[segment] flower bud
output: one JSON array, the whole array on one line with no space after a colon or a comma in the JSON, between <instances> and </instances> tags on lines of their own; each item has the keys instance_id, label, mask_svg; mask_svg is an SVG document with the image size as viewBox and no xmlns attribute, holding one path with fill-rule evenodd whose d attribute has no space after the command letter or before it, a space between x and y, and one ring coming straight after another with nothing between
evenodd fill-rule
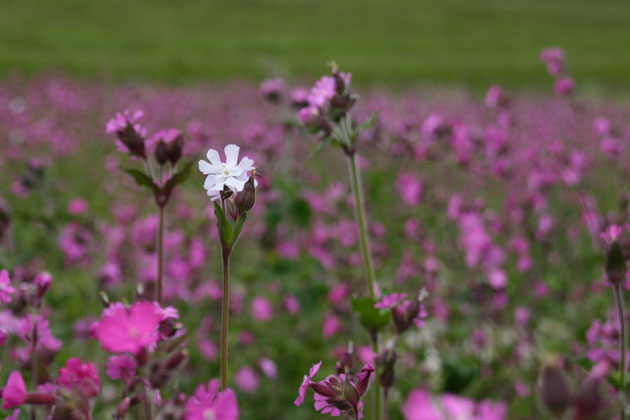
<instances>
[{"instance_id":1,"label":"flower bud","mask_svg":"<svg viewBox=\"0 0 630 420\"><path fill-rule=\"evenodd\" d=\"M240 213L244 213L252 209L255 203L256 193L254 174L251 175L249 179L246 183L243 190L235 195L234 201L236 208Z\"/></svg>"},{"instance_id":2,"label":"flower bud","mask_svg":"<svg viewBox=\"0 0 630 420\"><path fill-rule=\"evenodd\" d=\"M593 418L607 408L608 403L602 393L601 387L602 385L599 379L590 378L585 381L575 397L574 401L575 413L575 420L584 420Z\"/></svg>"},{"instance_id":3,"label":"flower bud","mask_svg":"<svg viewBox=\"0 0 630 420\"><path fill-rule=\"evenodd\" d=\"M184 351L180 351L172 356L168 359L165 366L167 370L172 370L176 369L187 356L187 353Z\"/></svg>"},{"instance_id":4,"label":"flower bud","mask_svg":"<svg viewBox=\"0 0 630 420\"><path fill-rule=\"evenodd\" d=\"M609 247L606 254L605 271L607 279L611 284L618 285L624 280L626 273L626 263L620 245L618 241L614 241Z\"/></svg>"},{"instance_id":5,"label":"flower bud","mask_svg":"<svg viewBox=\"0 0 630 420\"><path fill-rule=\"evenodd\" d=\"M162 140L160 140L157 144L155 150L155 158L159 165L162 166L167 163L169 159L168 148L167 144Z\"/></svg>"},{"instance_id":6,"label":"flower bud","mask_svg":"<svg viewBox=\"0 0 630 420\"><path fill-rule=\"evenodd\" d=\"M132 124L128 123L125 128L116 132L118 139L125 145L132 155L146 159L145 142L143 138L135 129Z\"/></svg>"},{"instance_id":7,"label":"flower bud","mask_svg":"<svg viewBox=\"0 0 630 420\"><path fill-rule=\"evenodd\" d=\"M8 212L0 203L0 244L8 231L10 223L10 217Z\"/></svg>"},{"instance_id":8,"label":"flower bud","mask_svg":"<svg viewBox=\"0 0 630 420\"><path fill-rule=\"evenodd\" d=\"M120 403L117 408L116 412L116 416L120 417L124 416L127 412L131 404L131 398L129 397L125 397Z\"/></svg>"},{"instance_id":9,"label":"flower bud","mask_svg":"<svg viewBox=\"0 0 630 420\"><path fill-rule=\"evenodd\" d=\"M392 349L387 349L378 357L377 362L382 368L379 379L380 383L386 392L395 382L395 378L394 367L397 357L396 352Z\"/></svg>"},{"instance_id":10,"label":"flower bud","mask_svg":"<svg viewBox=\"0 0 630 420\"><path fill-rule=\"evenodd\" d=\"M558 366L554 364L548 364L543 369L540 395L542 402L547 409L555 414L561 414L567 408L571 401L571 392L564 376L562 372Z\"/></svg>"},{"instance_id":11,"label":"flower bud","mask_svg":"<svg viewBox=\"0 0 630 420\"><path fill-rule=\"evenodd\" d=\"M178 162L182 155L184 143L184 138L183 134L179 133L175 138L175 139L168 143L168 149L167 151L168 155L168 159L173 166Z\"/></svg>"}]
</instances>

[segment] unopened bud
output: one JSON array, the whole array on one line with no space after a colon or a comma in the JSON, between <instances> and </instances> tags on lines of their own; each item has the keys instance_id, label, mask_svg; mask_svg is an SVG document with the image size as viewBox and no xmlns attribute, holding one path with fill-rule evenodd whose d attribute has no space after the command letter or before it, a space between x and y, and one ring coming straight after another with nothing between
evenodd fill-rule
<instances>
[{"instance_id":1,"label":"unopened bud","mask_svg":"<svg viewBox=\"0 0 630 420\"><path fill-rule=\"evenodd\" d=\"M155 150L155 158L159 165L162 166L167 163L169 159L168 148L167 144L162 140L160 140L157 144Z\"/></svg>"},{"instance_id":2,"label":"unopened bud","mask_svg":"<svg viewBox=\"0 0 630 420\"><path fill-rule=\"evenodd\" d=\"M612 284L618 285L624 280L626 273L626 262L622 252L621 247L618 241L614 241L608 249L606 255L605 270L608 281Z\"/></svg>"},{"instance_id":3,"label":"unopened bud","mask_svg":"<svg viewBox=\"0 0 630 420\"><path fill-rule=\"evenodd\" d=\"M602 384L599 379L592 379L592 378L585 381L574 399L575 415L575 420L584 420L593 418L604 410L608 405L606 400L602 394L601 389Z\"/></svg>"},{"instance_id":4,"label":"unopened bud","mask_svg":"<svg viewBox=\"0 0 630 420\"><path fill-rule=\"evenodd\" d=\"M393 350L387 349L377 358L377 362L382 368L379 379L381 385L386 391L394 384L395 380L395 376L394 367L397 357L397 353Z\"/></svg>"},{"instance_id":5,"label":"unopened bud","mask_svg":"<svg viewBox=\"0 0 630 420\"><path fill-rule=\"evenodd\" d=\"M124 129L120 130L116 133L119 140L125 145L132 155L134 155L146 159L145 143L143 138L135 129L132 125L128 123Z\"/></svg>"},{"instance_id":6,"label":"unopened bud","mask_svg":"<svg viewBox=\"0 0 630 420\"><path fill-rule=\"evenodd\" d=\"M567 408L571 401L571 392L564 376L562 372L558 366L554 364L550 364L543 367L541 389L540 395L542 402L548 410L556 414L561 414Z\"/></svg>"},{"instance_id":7,"label":"unopened bud","mask_svg":"<svg viewBox=\"0 0 630 420\"><path fill-rule=\"evenodd\" d=\"M187 355L185 351L180 351L169 358L165 365L166 369L171 370L173 370L177 368L186 357Z\"/></svg>"},{"instance_id":8,"label":"unopened bud","mask_svg":"<svg viewBox=\"0 0 630 420\"><path fill-rule=\"evenodd\" d=\"M131 398L129 397L125 397L120 403L117 408L116 413L117 416L120 417L125 415L131 405Z\"/></svg>"},{"instance_id":9,"label":"unopened bud","mask_svg":"<svg viewBox=\"0 0 630 420\"><path fill-rule=\"evenodd\" d=\"M182 155L183 151L184 142L184 138L183 134L179 133L174 140L171 141L168 145L168 158L170 162L173 166L178 162Z\"/></svg>"},{"instance_id":10,"label":"unopened bud","mask_svg":"<svg viewBox=\"0 0 630 420\"><path fill-rule=\"evenodd\" d=\"M234 201L235 205L237 209L240 213L244 213L252 209L255 203L256 193L254 174L251 175L249 179L246 183L243 190L236 195Z\"/></svg>"}]
</instances>

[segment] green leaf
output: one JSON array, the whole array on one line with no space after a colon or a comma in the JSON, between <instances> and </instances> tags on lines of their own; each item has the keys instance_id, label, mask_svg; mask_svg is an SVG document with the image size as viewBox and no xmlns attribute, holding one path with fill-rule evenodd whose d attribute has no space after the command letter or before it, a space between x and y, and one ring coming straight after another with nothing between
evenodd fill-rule
<instances>
[{"instance_id":1,"label":"green leaf","mask_svg":"<svg viewBox=\"0 0 630 420\"><path fill-rule=\"evenodd\" d=\"M235 244L239 237L246 219L246 213L242 213L237 220L234 227L234 233L233 237L234 237L233 241Z\"/></svg>"},{"instance_id":2,"label":"green leaf","mask_svg":"<svg viewBox=\"0 0 630 420\"><path fill-rule=\"evenodd\" d=\"M378 111L375 111L368 119L356 127L356 132L360 132L364 131L373 127L377 121L379 113Z\"/></svg>"},{"instance_id":3,"label":"green leaf","mask_svg":"<svg viewBox=\"0 0 630 420\"><path fill-rule=\"evenodd\" d=\"M166 185L170 184L174 187L186 181L189 177L191 173L191 169L194 162L194 160L189 160L191 161L186 162L180 170L167 181Z\"/></svg>"},{"instance_id":4,"label":"green leaf","mask_svg":"<svg viewBox=\"0 0 630 420\"><path fill-rule=\"evenodd\" d=\"M215 200L214 205L215 214L217 217L217 221L219 230L219 234L222 245L225 248L231 248L233 243L233 228L231 224L227 219L223 210L219 204Z\"/></svg>"},{"instance_id":5,"label":"green leaf","mask_svg":"<svg viewBox=\"0 0 630 420\"><path fill-rule=\"evenodd\" d=\"M373 308L377 301L371 297L359 298L354 297L352 300L352 310L357 314L362 325L371 332L376 332L388 325L390 321L390 310L382 309Z\"/></svg>"},{"instance_id":6,"label":"green leaf","mask_svg":"<svg viewBox=\"0 0 630 420\"><path fill-rule=\"evenodd\" d=\"M159 187L154 182L151 177L143 172L136 169L131 169L119 168L124 172L131 176L134 180L138 186L146 187L150 189L155 193L159 192Z\"/></svg>"}]
</instances>

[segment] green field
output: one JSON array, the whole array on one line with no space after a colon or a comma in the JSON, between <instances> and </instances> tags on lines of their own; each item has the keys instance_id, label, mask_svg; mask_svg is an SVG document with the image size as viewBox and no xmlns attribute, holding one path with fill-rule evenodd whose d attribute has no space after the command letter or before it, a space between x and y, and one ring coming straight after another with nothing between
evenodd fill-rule
<instances>
[{"instance_id":1,"label":"green field","mask_svg":"<svg viewBox=\"0 0 630 420\"><path fill-rule=\"evenodd\" d=\"M326 71L325 63L333 59L357 75L357 82L400 87L418 83L458 85L481 89L495 82L518 88L546 87L550 82L538 60L539 49L551 45L563 46L567 51L571 71L582 85L608 91L627 90L630 71L630 2L623 0L459 0L334 1L330 0L172 1L3 0L0 6L0 75L17 73L35 74L53 69L88 78L179 83L244 78L258 80L267 76L311 77Z\"/></svg>"}]
</instances>

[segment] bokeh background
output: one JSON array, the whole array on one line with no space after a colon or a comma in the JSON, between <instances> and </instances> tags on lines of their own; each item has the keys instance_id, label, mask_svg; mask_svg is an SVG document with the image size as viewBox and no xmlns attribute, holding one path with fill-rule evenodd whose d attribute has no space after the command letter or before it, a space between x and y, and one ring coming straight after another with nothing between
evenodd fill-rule
<instances>
[{"instance_id":1,"label":"bokeh background","mask_svg":"<svg viewBox=\"0 0 630 420\"><path fill-rule=\"evenodd\" d=\"M165 0L128 2L119 0L101 2L74 0L5 0L0 7L0 73L5 74L15 71L31 74L57 69L85 78L107 78L184 84L240 78L259 80L274 74L293 77L316 76L325 69L324 64L333 59L349 71L356 73L356 83L403 87L418 83L465 86L484 91L490 83L526 88L545 85L549 81L541 71L537 55L544 46L561 45L570 57L571 71L584 87L593 86L613 93L625 88L630 66L627 23L630 19L630 6L624 0L495 0L389 1L365 0L360 2L327 0L211 1L192 0L179 2Z\"/></svg>"},{"instance_id":2,"label":"bokeh background","mask_svg":"<svg viewBox=\"0 0 630 420\"><path fill-rule=\"evenodd\" d=\"M143 108L150 131L173 126L186 132L188 158L235 141L256 159L267 177L248 231L233 259L234 288L242 298L240 313L232 317L232 374L248 366L243 383L258 382L254 390L237 389L243 419L318 419L310 404L297 409L292 403L302 376L311 364L323 358L328 373L334 364L333 351L353 342L365 346L367 339L346 301L335 305L331 292L347 284L346 297L363 292L363 277L353 236L344 158L333 148L313 157L315 138L295 128L295 108L266 102L257 88L262 80L281 77L290 85L307 87L328 70L331 59L353 75L352 86L363 96L356 110L360 119L383 108L377 128L364 136L365 186L380 276L385 290L407 290L411 295L430 278L437 283L427 328L410 334L400 350L407 355L392 400L392 419L403 419L399 407L415 387L509 402L510 418L545 418L535 396L537 377L547 354L565 355L576 366L593 367L585 356L592 347L607 355L615 353L614 337L587 343L586 334L595 322L614 326L608 290L601 282L603 255L597 230L623 218L624 182L628 175L627 125L630 66L630 3L625 0L342 0L171 1L1 0L0 11L0 195L12 214L13 252L0 253L0 262L6 267L29 266L50 271L55 279L48 300L52 332L65 343L51 364L52 372L75 354L104 366L108 357L96 341L85 338L85 327L102 313L103 267L113 246L125 280L107 289L112 300L128 300L144 267L137 261L153 252L153 200L116 169L135 163L115 152L114 139L104 133L105 122L119 110ZM206 261L192 269L185 283L187 298L173 299L191 336L190 363L175 383L189 395L197 384L219 375L216 357L218 312L216 287L220 263L213 221L198 172L194 174L169 209L168 230L172 235L173 259L186 259L195 239L204 243ZM445 217L450 197L460 192L474 216L475 232L506 252L507 287L495 295L482 269L466 264L465 225ZM453 126L469 128L475 147L471 172L448 147L436 146L436 158L414 155L425 123L435 112ZM509 158L516 175L508 181L496 172L484 142L500 124L501 113L483 104L489 85L500 85L512 100ZM565 48L569 74L576 80L579 97L553 98L553 82L540 60L540 50L553 45ZM111 415L117 387L100 369L104 392L95 409L98 415ZM46 176L28 194L16 193L16 185L32 173L31 161L44 162ZM253 320L252 302L262 296L273 305L273 320ZM266 378L256 366L263 355L277 363L277 378ZM599 138L592 133L592 121L603 114L610 120L609 132ZM89 204L86 214L68 215L68 204L77 198ZM423 190L410 204L400 202L405 185ZM300 314L288 314L283 302L288 294L300 301ZM86 253L70 264L64 241ZM512 209L532 217L520 223L509 223ZM519 201L533 191L545 207ZM515 319L518 308L529 310L524 326ZM578 179L579 188L563 179L565 169ZM334 316L338 325L333 335L323 332ZM498 310L488 302L499 295L506 305ZM520 256L532 259L528 270L518 268ZM125 229L121 246L113 233L121 226ZM417 220L417 231L407 234L408 221ZM440 268L427 275L426 261ZM308 248L323 237L320 250ZM126 221L125 205L134 209Z\"/></svg>"}]
</instances>

